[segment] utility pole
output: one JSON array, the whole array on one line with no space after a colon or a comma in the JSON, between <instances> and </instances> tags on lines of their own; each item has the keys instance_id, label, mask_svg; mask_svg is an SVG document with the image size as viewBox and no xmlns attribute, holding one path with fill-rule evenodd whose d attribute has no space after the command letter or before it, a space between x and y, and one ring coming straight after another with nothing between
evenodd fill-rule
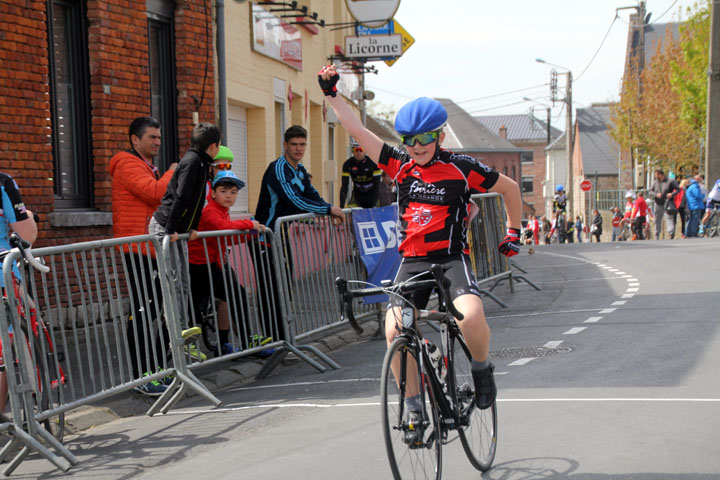
<instances>
[{"instance_id":1,"label":"utility pole","mask_svg":"<svg viewBox=\"0 0 720 480\"><path fill-rule=\"evenodd\" d=\"M720 177L720 9L720 0L713 0L711 15L711 29L709 51L709 59L706 130L705 178L707 187L711 185Z\"/></svg>"},{"instance_id":2,"label":"utility pole","mask_svg":"<svg viewBox=\"0 0 720 480\"><path fill-rule=\"evenodd\" d=\"M566 152L568 187L569 219L574 218L574 186L572 154L573 150L572 139L572 74L569 69L566 73L567 76L566 91L564 102L566 103Z\"/></svg>"}]
</instances>

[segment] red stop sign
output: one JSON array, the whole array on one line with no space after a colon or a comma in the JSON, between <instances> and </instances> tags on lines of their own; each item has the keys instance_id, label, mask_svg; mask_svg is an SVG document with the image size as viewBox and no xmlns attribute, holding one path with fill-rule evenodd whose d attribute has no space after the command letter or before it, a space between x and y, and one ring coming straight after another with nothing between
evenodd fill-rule
<instances>
[{"instance_id":1,"label":"red stop sign","mask_svg":"<svg viewBox=\"0 0 720 480\"><path fill-rule=\"evenodd\" d=\"M592 188L592 184L590 180L585 180L581 182L580 187L583 191L587 192L591 190Z\"/></svg>"}]
</instances>

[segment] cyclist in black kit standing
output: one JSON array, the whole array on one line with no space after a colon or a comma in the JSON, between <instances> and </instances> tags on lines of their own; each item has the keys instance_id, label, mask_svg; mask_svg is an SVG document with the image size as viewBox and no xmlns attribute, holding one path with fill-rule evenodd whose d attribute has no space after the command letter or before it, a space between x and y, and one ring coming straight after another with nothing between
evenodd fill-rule
<instances>
[{"instance_id":1,"label":"cyclist in black kit standing","mask_svg":"<svg viewBox=\"0 0 720 480\"><path fill-rule=\"evenodd\" d=\"M349 158L344 162L342 170L342 180L340 194L340 207L344 209L350 180L352 180L353 188L350 201L348 203L348 207L352 207L371 208L377 206L381 173L376 164L367 156L362 148L353 140L351 147L353 156Z\"/></svg>"},{"instance_id":2,"label":"cyclist in black kit standing","mask_svg":"<svg viewBox=\"0 0 720 480\"><path fill-rule=\"evenodd\" d=\"M442 130L447 121L447 113L439 102L423 97L408 103L399 110L395 120L395 127L407 147L408 153L388 145L364 127L343 99L337 97L335 85L339 79L334 66L325 66L319 74L319 84L341 123L371 158L376 158L380 168L397 182L402 263L394 281L401 282L420 272L427 271L432 264L443 264L447 269L445 275L451 279L450 293L455 306L465 317L458 323L472 355L472 372L475 385L477 404L481 409L490 407L496 398L496 389L493 373L494 367L489 361L490 331L486 321L482 303L469 260L465 225L471 193L496 191L504 197L508 218L508 232L498 249L508 257L517 254L520 248L521 196L517 183L468 156L454 154L439 147L446 136ZM409 385L405 401L409 412L409 423L415 423L421 409L418 385ZM386 340L389 346L397 334L396 322L400 317L401 304L391 303L386 316ZM415 307L424 308L429 292L425 295L414 297Z\"/></svg>"}]
</instances>

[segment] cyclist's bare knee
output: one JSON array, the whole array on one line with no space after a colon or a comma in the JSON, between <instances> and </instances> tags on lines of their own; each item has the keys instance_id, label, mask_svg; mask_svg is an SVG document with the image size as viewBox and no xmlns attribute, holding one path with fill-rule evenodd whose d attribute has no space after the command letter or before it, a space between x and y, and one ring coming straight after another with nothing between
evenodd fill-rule
<instances>
[{"instance_id":1,"label":"cyclist's bare knee","mask_svg":"<svg viewBox=\"0 0 720 480\"><path fill-rule=\"evenodd\" d=\"M402 314L402 310L398 307L394 307L387 310L385 321L385 327L386 341L389 346L399 333L397 327L401 322Z\"/></svg>"}]
</instances>

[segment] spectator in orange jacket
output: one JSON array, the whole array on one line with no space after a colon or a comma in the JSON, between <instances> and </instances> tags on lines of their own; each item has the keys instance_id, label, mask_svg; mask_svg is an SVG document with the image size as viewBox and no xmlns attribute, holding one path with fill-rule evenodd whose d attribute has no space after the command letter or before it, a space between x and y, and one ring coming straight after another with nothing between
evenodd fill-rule
<instances>
[{"instance_id":1,"label":"spectator in orange jacket","mask_svg":"<svg viewBox=\"0 0 720 480\"><path fill-rule=\"evenodd\" d=\"M199 318L201 305L213 294L216 299L220 300L217 310L217 325L219 344L215 353L224 355L237 352L238 348L230 342L230 310L228 302L234 307L235 317L242 321L247 321L249 317L247 308L248 302L245 290L237 281L237 276L226 260L225 248L229 243L228 236L218 239L212 238L205 241L201 239L190 241L188 245L190 282L196 319ZM198 231L232 230L255 230L264 231L264 226L255 220L230 220L229 209L236 201L239 191L245 184L230 170L218 171L212 182L212 188L208 202L202 212L198 226Z\"/></svg>"},{"instance_id":2,"label":"spectator in orange jacket","mask_svg":"<svg viewBox=\"0 0 720 480\"><path fill-rule=\"evenodd\" d=\"M116 238L148 234L148 222L159 204L177 164L172 164L162 176L153 162L161 144L161 124L153 117L138 117L130 124L129 131L130 149L117 153L111 159L113 234ZM133 243L130 248L126 244L123 248L127 273L127 280L131 298L131 319L128 323L127 335L132 371L135 378L144 373L152 373L162 361L160 343L148 351L156 353L156 358L150 360L145 347L151 343L146 333L154 330L153 323L160 309L160 287L153 275L157 268L155 253L149 244ZM165 389L154 383L138 387L137 392L158 396ZM159 333L165 339L162 344L167 345L167 330L163 323Z\"/></svg>"}]
</instances>

